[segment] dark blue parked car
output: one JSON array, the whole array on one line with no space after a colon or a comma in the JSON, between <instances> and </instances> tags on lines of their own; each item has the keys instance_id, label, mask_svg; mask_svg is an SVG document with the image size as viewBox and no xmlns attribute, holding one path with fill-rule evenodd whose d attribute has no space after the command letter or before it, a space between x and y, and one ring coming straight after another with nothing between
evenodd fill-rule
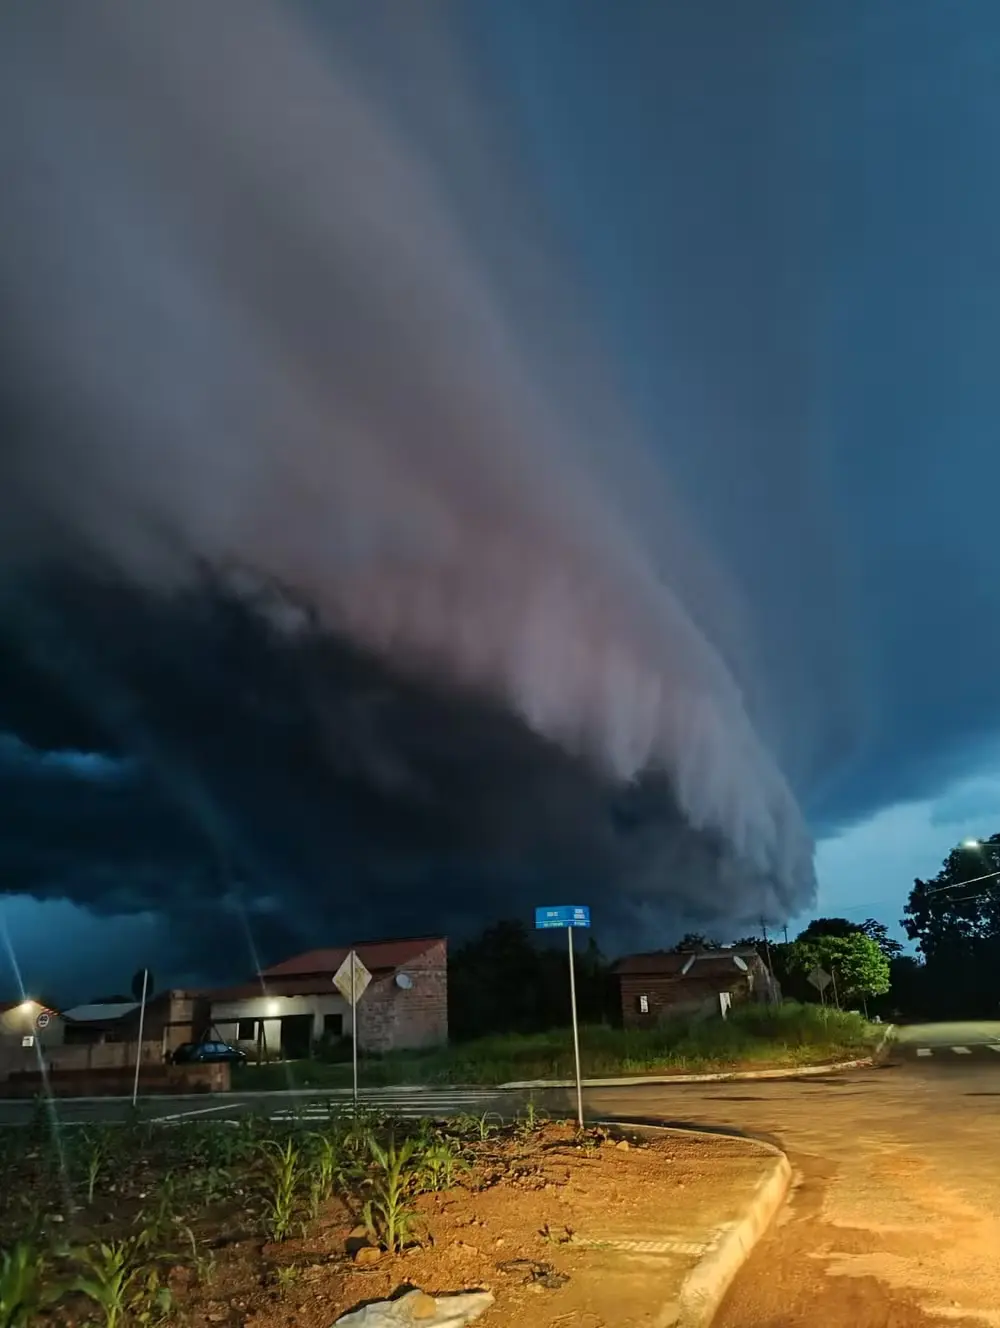
<instances>
[{"instance_id":1,"label":"dark blue parked car","mask_svg":"<svg viewBox=\"0 0 1000 1328\"><path fill-rule=\"evenodd\" d=\"M247 1060L246 1053L226 1043L206 1041L199 1043L185 1043L176 1048L169 1059L174 1064L209 1063L242 1063Z\"/></svg>"}]
</instances>

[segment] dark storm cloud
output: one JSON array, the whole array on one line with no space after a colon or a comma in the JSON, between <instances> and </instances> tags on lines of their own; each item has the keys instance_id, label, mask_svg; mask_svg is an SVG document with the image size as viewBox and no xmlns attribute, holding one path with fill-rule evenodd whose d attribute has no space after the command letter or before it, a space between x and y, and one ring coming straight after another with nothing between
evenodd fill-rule
<instances>
[{"instance_id":1,"label":"dark storm cloud","mask_svg":"<svg viewBox=\"0 0 1000 1328\"><path fill-rule=\"evenodd\" d=\"M930 2L665 6L489 6L469 1L450 32L401 6L366 5L364 24L331 7L161 8L3 11L0 141L5 181L0 287L4 301L0 526L9 565L0 727L41 750L109 751L134 763L133 784L83 790L108 838L67 861L127 882L109 893L143 907L146 873L166 864L156 898L291 899L299 916L461 922L579 891L645 936L683 916L778 914L808 906L811 851L788 780L822 832L900 798L927 795L986 757L1000 718L993 494L1000 486L997 448L1000 251L993 159L1000 120L997 6ZM82 874L38 870L48 859L11 828L25 888L89 899ZM117 840L105 794L150 832ZM70 840L86 828L60 792Z\"/></svg>"},{"instance_id":2,"label":"dark storm cloud","mask_svg":"<svg viewBox=\"0 0 1000 1328\"><path fill-rule=\"evenodd\" d=\"M752 611L755 681L770 731L818 832L828 833L895 800L934 796L945 784L994 759L1000 712L1000 583L993 513L1000 490L1000 379L995 370L1000 331L1000 183L993 165L1000 128L1000 8L989 0L947 7L934 0L842 0L832 5L714 3L650 6L630 15L581 0L568 59L565 11L557 5L534 8L530 40L498 19L490 27L498 65L518 68L519 114L550 195L564 199L563 220L630 396L655 430L672 480Z\"/></svg>"},{"instance_id":3,"label":"dark storm cloud","mask_svg":"<svg viewBox=\"0 0 1000 1328\"><path fill-rule=\"evenodd\" d=\"M811 843L776 756L745 603L701 540L612 382L587 308L521 167L502 107L479 93L480 68L445 29L388 8L364 30L323 10L261 4L160 9L6 10L3 19L0 140L7 180L0 279L8 317L5 453L0 474L8 573L4 604L9 653L72 707L63 736L22 677L5 726L25 741L48 725L47 746L77 745L87 723L137 772L117 789L52 780L49 825L65 824L56 862L30 817L14 842L19 887L141 907L176 896L281 895L312 916L355 909L394 920L484 918L563 884L614 900L622 917L783 913L812 892ZM128 825L111 835L116 805Z\"/></svg>"},{"instance_id":4,"label":"dark storm cloud","mask_svg":"<svg viewBox=\"0 0 1000 1328\"><path fill-rule=\"evenodd\" d=\"M0 830L10 887L115 912L163 910L190 935L186 962L246 967L253 945L268 958L315 938L318 925L363 936L385 928L421 930L429 921L460 931L499 911L527 914L540 891L582 893L605 906L605 934L635 930L653 903L663 925L718 915L718 900L703 896L704 883L738 901L748 870L735 868L720 837L691 831L661 776L623 788L536 734L505 708L465 690L413 681L339 639L320 634L289 636L262 619L256 609L211 583L177 597L75 582L34 586L22 618L8 601L6 657L49 661L37 674L51 685L46 710L84 684L94 700L107 752L132 754L82 765L8 741L0 749L17 755L0 766ZM785 902L762 884L750 903L779 913ZM217 953L216 931L229 936L228 957Z\"/></svg>"}]
</instances>

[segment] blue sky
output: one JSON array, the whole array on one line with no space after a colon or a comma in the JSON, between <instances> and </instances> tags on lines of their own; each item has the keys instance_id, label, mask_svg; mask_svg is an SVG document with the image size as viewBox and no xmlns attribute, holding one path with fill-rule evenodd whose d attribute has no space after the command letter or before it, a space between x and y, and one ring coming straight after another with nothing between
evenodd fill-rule
<instances>
[{"instance_id":1,"label":"blue sky","mask_svg":"<svg viewBox=\"0 0 1000 1328\"><path fill-rule=\"evenodd\" d=\"M1000 819L1000 773L980 773L958 781L933 798L889 804L836 837L820 841L817 848L818 901L811 915L844 916L855 922L871 916L885 922L902 941L907 938L897 923L914 878L927 879L935 874L953 846L966 840L986 838L996 833ZM808 921L807 915L789 922L792 930Z\"/></svg>"}]
</instances>

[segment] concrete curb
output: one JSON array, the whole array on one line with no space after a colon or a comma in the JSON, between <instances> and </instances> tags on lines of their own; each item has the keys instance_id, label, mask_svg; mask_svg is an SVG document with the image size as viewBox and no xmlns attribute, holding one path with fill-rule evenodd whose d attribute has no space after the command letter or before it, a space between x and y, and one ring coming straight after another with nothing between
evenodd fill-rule
<instances>
[{"instance_id":1,"label":"concrete curb","mask_svg":"<svg viewBox=\"0 0 1000 1328\"><path fill-rule=\"evenodd\" d=\"M716 1072L692 1074L586 1079L582 1081L583 1088L610 1088L655 1085L686 1084L814 1077L826 1074L871 1067L876 1059L874 1054L868 1057L836 1063L751 1071ZM510 1081L498 1086L498 1091L567 1088L575 1088L575 1080Z\"/></svg>"},{"instance_id":2,"label":"concrete curb","mask_svg":"<svg viewBox=\"0 0 1000 1328\"><path fill-rule=\"evenodd\" d=\"M682 1285L677 1328L703 1328L711 1322L736 1275L772 1222L785 1200L791 1183L792 1170L786 1154L779 1152L772 1169L759 1183L748 1208L742 1219L725 1232L716 1247L701 1260Z\"/></svg>"},{"instance_id":3,"label":"concrete curb","mask_svg":"<svg viewBox=\"0 0 1000 1328\"><path fill-rule=\"evenodd\" d=\"M722 1231L716 1244L698 1262L684 1281L677 1299L663 1308L654 1322L655 1328L708 1328L733 1280L771 1224L786 1199L792 1181L792 1168L786 1154L774 1144L751 1135L732 1135L727 1133L724 1137L745 1138L773 1157L774 1165L758 1183L747 1209L741 1218ZM620 1130L624 1128L698 1136L717 1141L721 1135L694 1127L642 1125L620 1120L601 1122Z\"/></svg>"},{"instance_id":4,"label":"concrete curb","mask_svg":"<svg viewBox=\"0 0 1000 1328\"><path fill-rule=\"evenodd\" d=\"M891 1023L886 1026L873 1054L873 1060L877 1061L884 1051L889 1041L892 1037L896 1030L896 1026Z\"/></svg>"}]
</instances>

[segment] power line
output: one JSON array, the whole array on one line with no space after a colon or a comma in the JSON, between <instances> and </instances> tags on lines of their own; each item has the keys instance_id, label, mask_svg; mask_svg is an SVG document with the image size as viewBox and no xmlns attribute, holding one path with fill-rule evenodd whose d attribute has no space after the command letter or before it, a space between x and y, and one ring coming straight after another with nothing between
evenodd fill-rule
<instances>
[{"instance_id":1,"label":"power line","mask_svg":"<svg viewBox=\"0 0 1000 1328\"><path fill-rule=\"evenodd\" d=\"M928 888L924 893L929 894L937 893L944 890L964 888L966 886L983 880L1000 877L1000 870L998 870L973 878L940 886Z\"/></svg>"},{"instance_id":2,"label":"power line","mask_svg":"<svg viewBox=\"0 0 1000 1328\"><path fill-rule=\"evenodd\" d=\"M852 913L865 912L870 913L884 907L898 907L900 903L899 897L870 900L862 903L846 905L835 904L830 906L835 910L835 917ZM960 890L979 881L1000 877L1000 870L977 877L947 885L931 887L924 892L926 895L948 890ZM972 898L988 893L991 886L966 897ZM903 901L904 908L908 901Z\"/></svg>"}]
</instances>

